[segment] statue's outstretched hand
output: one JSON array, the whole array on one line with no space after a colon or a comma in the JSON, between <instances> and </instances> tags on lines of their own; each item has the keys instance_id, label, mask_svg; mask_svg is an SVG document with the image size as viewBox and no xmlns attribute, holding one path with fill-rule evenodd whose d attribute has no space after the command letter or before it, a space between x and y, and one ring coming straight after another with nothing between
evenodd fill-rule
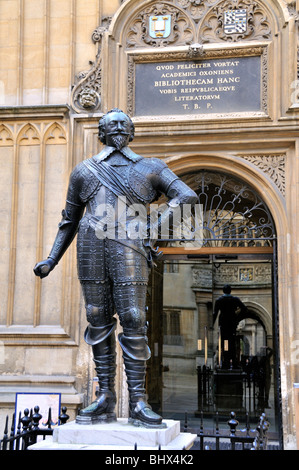
<instances>
[{"instance_id":1,"label":"statue's outstretched hand","mask_svg":"<svg viewBox=\"0 0 299 470\"><path fill-rule=\"evenodd\" d=\"M36 264L33 270L36 276L39 276L41 279L47 276L54 268L57 263L53 260L53 259L49 258Z\"/></svg>"}]
</instances>

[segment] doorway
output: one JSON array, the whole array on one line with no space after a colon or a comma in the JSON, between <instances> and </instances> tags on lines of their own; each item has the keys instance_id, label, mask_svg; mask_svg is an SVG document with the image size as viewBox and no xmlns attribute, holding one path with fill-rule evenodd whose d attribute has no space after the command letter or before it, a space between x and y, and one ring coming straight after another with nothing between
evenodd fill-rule
<instances>
[{"instance_id":1,"label":"doorway","mask_svg":"<svg viewBox=\"0 0 299 470\"><path fill-rule=\"evenodd\" d=\"M148 294L149 344L153 354L148 366L147 389L151 406L166 419L180 420L183 425L187 411L189 427L198 433L203 415L213 428L216 411L225 426L230 413L234 411L240 424L246 424L246 420L255 425L261 413L265 412L272 432L278 439L280 434L279 363L277 316L277 291L275 249L275 232L271 217L265 205L252 189L226 175L201 172L196 175L186 175L184 179L197 193L202 206L202 243L198 249L187 240L161 240L163 256L153 269ZM238 307L229 309L234 316L233 341L221 323L221 308L216 307L223 297L233 298ZM223 292L226 285L230 287L230 293Z\"/></svg>"}]
</instances>

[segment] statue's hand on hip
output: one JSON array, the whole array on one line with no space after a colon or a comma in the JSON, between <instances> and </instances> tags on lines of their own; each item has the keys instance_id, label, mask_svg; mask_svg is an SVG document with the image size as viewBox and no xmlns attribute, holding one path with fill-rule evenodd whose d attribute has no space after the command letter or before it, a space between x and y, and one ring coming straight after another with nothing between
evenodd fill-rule
<instances>
[{"instance_id":1,"label":"statue's hand on hip","mask_svg":"<svg viewBox=\"0 0 299 470\"><path fill-rule=\"evenodd\" d=\"M33 270L36 276L39 276L41 279L47 276L54 268L57 263L56 262L56 261L50 258L47 259L36 264Z\"/></svg>"}]
</instances>

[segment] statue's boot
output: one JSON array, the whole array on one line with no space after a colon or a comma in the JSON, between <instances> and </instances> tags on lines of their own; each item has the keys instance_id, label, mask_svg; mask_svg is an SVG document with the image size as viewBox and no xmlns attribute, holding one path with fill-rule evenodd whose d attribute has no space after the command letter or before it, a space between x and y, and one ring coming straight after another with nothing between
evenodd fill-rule
<instances>
[{"instance_id":1,"label":"statue's boot","mask_svg":"<svg viewBox=\"0 0 299 470\"><path fill-rule=\"evenodd\" d=\"M140 426L158 428L167 427L162 422L162 417L152 411L151 406L147 403L145 387L146 367L146 362L150 357L151 353L147 343L147 339L144 333L144 329L138 331L124 330L124 333L119 335L119 341L122 347L129 394L129 422L137 426Z\"/></svg>"},{"instance_id":2,"label":"statue's boot","mask_svg":"<svg viewBox=\"0 0 299 470\"><path fill-rule=\"evenodd\" d=\"M116 367L115 336L114 331L115 327L115 323L104 327L93 327L89 326L85 333L85 341L92 346L93 358L96 366L95 369L97 374L99 385L99 389L96 400L88 406L80 411L76 419L76 423L91 424L101 422L109 422L116 421L115 407L116 403L115 382Z\"/></svg>"}]
</instances>

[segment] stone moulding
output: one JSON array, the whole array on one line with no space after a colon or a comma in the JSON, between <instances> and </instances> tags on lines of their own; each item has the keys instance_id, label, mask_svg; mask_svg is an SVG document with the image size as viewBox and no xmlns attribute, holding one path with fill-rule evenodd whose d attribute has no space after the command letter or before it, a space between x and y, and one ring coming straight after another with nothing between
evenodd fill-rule
<instances>
[{"instance_id":1,"label":"stone moulding","mask_svg":"<svg viewBox=\"0 0 299 470\"><path fill-rule=\"evenodd\" d=\"M111 17L103 17L101 25L93 31L91 38L94 43L97 44L97 54L94 62L90 61L91 67L88 71L81 71L75 78L75 83L73 86L71 94L71 104L72 108L76 113L80 113L84 112L93 113L101 109L101 96L102 74L102 41L104 33L107 31L111 21Z\"/></svg>"},{"instance_id":2,"label":"stone moulding","mask_svg":"<svg viewBox=\"0 0 299 470\"><path fill-rule=\"evenodd\" d=\"M261 170L274 182L281 194L285 197L285 170L286 156L285 154L271 155L262 155L259 154L255 155L240 155L240 157L250 162L256 166Z\"/></svg>"},{"instance_id":3,"label":"stone moulding","mask_svg":"<svg viewBox=\"0 0 299 470\"><path fill-rule=\"evenodd\" d=\"M231 265L223 263L219 263L219 266L213 266L213 273L211 268L204 265L194 266L192 268L192 289L212 288L213 284L221 287L226 284L230 284L231 286L246 287L251 285L266 286L270 287L272 284L272 269L270 265L265 265L250 263L245 265L243 264L235 264Z\"/></svg>"},{"instance_id":4,"label":"stone moulding","mask_svg":"<svg viewBox=\"0 0 299 470\"><path fill-rule=\"evenodd\" d=\"M299 80L299 11L297 11L296 5L296 1L291 1L291 2L287 4L288 11L291 17L293 17L295 22L296 28L296 32L297 50L297 80Z\"/></svg>"}]
</instances>

